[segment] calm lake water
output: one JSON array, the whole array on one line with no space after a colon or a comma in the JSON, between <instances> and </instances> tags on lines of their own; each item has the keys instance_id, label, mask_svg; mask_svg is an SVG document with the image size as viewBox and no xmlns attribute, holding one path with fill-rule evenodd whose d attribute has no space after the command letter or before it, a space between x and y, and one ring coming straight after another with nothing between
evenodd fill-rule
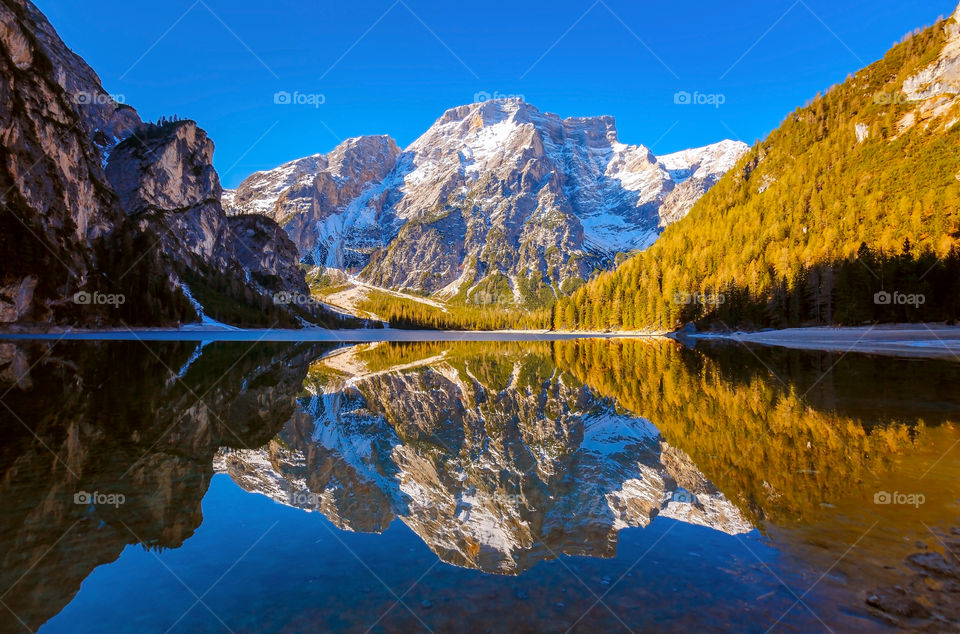
<instances>
[{"instance_id":1,"label":"calm lake water","mask_svg":"<svg viewBox=\"0 0 960 634\"><path fill-rule=\"evenodd\" d=\"M712 344L690 349L666 340L585 340L340 343L149 341L0 341L0 629L13 632L378 631L884 631L898 627L952 628L940 601L960 596L950 577L960 534L960 363ZM890 609L889 593L910 609Z\"/></svg>"}]
</instances>

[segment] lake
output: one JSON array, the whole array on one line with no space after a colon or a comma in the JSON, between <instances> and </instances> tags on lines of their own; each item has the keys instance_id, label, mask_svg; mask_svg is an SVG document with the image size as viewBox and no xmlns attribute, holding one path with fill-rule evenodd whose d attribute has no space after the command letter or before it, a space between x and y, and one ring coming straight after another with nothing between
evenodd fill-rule
<instances>
[{"instance_id":1,"label":"lake","mask_svg":"<svg viewBox=\"0 0 960 634\"><path fill-rule=\"evenodd\" d=\"M666 339L533 339L521 341L209 341L120 341L0 341L0 471L0 627L5 631L77 632L526 631L888 631L899 628L954 629L960 600L960 364L953 361L870 356L701 341L693 349Z\"/></svg>"}]
</instances>

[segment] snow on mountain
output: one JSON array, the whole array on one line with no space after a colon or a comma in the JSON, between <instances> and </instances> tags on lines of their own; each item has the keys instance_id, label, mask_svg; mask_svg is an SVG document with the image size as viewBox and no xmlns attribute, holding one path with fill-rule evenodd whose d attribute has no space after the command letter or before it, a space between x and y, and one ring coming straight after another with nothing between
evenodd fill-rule
<instances>
[{"instance_id":1,"label":"snow on mountain","mask_svg":"<svg viewBox=\"0 0 960 634\"><path fill-rule=\"evenodd\" d=\"M659 211L660 219L659 226L660 230L686 216L697 200L719 180L725 173L731 169L749 148L744 142L725 140L718 143L665 155L659 157L660 164L666 169L675 185L671 192L664 200Z\"/></svg>"},{"instance_id":2,"label":"snow on mountain","mask_svg":"<svg viewBox=\"0 0 960 634\"><path fill-rule=\"evenodd\" d=\"M717 177L730 170L747 150L749 146L739 141L725 140L717 143L698 148L690 149L665 155L659 157L659 161L669 173L673 181L678 185L692 177L705 179L712 176Z\"/></svg>"},{"instance_id":3,"label":"snow on mountain","mask_svg":"<svg viewBox=\"0 0 960 634\"><path fill-rule=\"evenodd\" d=\"M447 297L457 295L473 303L529 302L535 294L561 292L596 269L611 267L615 253L649 247L665 225L683 216L695 202L747 150L745 144L729 141L656 158L645 146L620 143L612 116L561 118L515 98L466 105L448 110L402 153L388 136L349 138L327 155L313 155L249 177L238 187L229 204L238 213L261 213L281 223L297 245L304 262L345 270L379 286ZM671 198L673 191L688 180L695 183Z\"/></svg>"},{"instance_id":4,"label":"snow on mountain","mask_svg":"<svg viewBox=\"0 0 960 634\"><path fill-rule=\"evenodd\" d=\"M221 196L221 205L224 211L228 215L235 215L236 213L235 204L236 189L223 189Z\"/></svg>"},{"instance_id":5,"label":"snow on mountain","mask_svg":"<svg viewBox=\"0 0 960 634\"><path fill-rule=\"evenodd\" d=\"M278 199L289 188L299 183L310 183L318 172L327 167L327 159L322 153L291 161L271 170L256 172L242 182L232 195L232 206L244 213L258 213L271 216Z\"/></svg>"}]
</instances>

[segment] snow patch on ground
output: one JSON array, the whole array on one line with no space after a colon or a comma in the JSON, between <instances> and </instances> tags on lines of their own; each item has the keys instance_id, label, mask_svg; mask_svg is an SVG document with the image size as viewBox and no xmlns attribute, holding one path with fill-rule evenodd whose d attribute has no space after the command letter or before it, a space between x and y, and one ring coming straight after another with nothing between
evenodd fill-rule
<instances>
[{"instance_id":1,"label":"snow patch on ground","mask_svg":"<svg viewBox=\"0 0 960 634\"><path fill-rule=\"evenodd\" d=\"M200 318L199 327L214 327L229 330L240 330L240 329L216 320L207 315L203 306L193 297L187 284L181 281L181 287L184 294ZM197 326L199 324L186 324L181 328L186 329Z\"/></svg>"}]
</instances>

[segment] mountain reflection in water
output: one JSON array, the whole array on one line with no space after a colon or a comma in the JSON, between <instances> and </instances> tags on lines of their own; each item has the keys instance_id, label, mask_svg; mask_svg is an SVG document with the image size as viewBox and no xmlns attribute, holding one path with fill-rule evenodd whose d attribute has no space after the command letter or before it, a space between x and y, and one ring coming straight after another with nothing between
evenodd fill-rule
<instances>
[{"instance_id":1,"label":"mountain reflection in water","mask_svg":"<svg viewBox=\"0 0 960 634\"><path fill-rule=\"evenodd\" d=\"M663 521L710 528L740 542L756 528L778 543L785 567L815 580L875 521L875 533L847 563L890 568L908 553L902 535L921 533L914 524L956 524L955 459L940 457L959 436L953 424L960 412L960 364L910 361L717 345L691 350L666 340L575 340L548 342L379 343L335 348L328 344L244 343L104 343L0 344L0 422L6 438L0 451L0 587L4 631L35 630L66 608L96 567L118 560L130 544L158 553L182 547L204 522L201 504L216 473L226 474L241 488L297 509L319 513L342 531L383 534L398 518L441 562L497 575L522 575L542 562L573 556L616 558L622 531ZM928 503L914 516L868 503L880 488L906 490L910 483L922 488ZM880 628L883 622L858 605L846 610L857 623ZM798 627L815 620L801 608L782 622ZM773 620L794 601L790 596L770 608ZM553 615L555 628L566 629L577 619ZM733 587L747 580L712 573ZM834 605L822 613L841 618Z\"/></svg>"},{"instance_id":2,"label":"mountain reflection in water","mask_svg":"<svg viewBox=\"0 0 960 634\"><path fill-rule=\"evenodd\" d=\"M745 533L751 528L734 506L701 474L685 453L668 444L650 422L618 409L612 399L595 396L587 387L552 362L550 345L432 344L407 346L376 344L348 348L323 358L311 365L299 411L268 446L255 450L225 450L217 464L244 488L298 506L317 509L342 529L382 532L396 516L417 533L443 561L490 572L516 574L558 554L608 556L615 554L618 530L630 526L646 526L659 515L734 533Z\"/></svg>"}]
</instances>

